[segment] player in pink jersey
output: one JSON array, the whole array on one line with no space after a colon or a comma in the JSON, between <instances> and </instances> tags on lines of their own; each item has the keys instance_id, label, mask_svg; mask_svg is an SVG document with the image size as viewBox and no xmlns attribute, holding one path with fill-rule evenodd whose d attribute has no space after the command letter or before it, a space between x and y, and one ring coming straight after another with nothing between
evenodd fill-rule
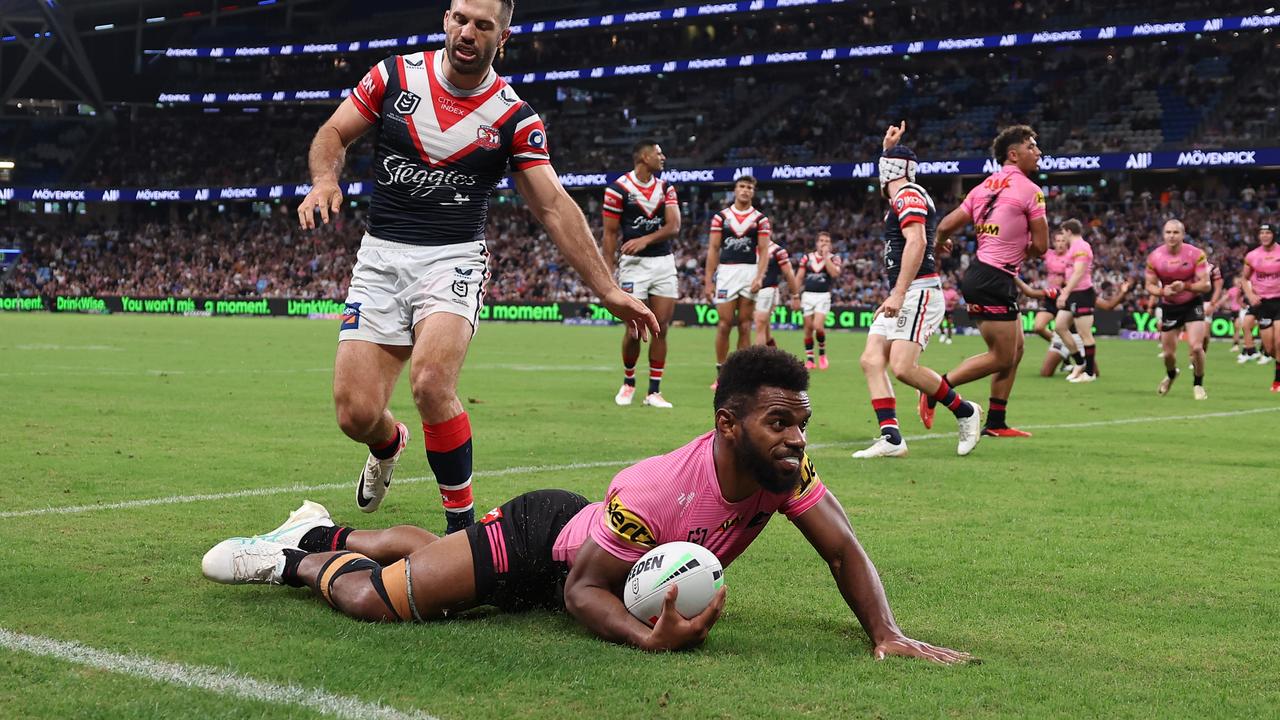
<instances>
[{"instance_id":1,"label":"player in pink jersey","mask_svg":"<svg viewBox=\"0 0 1280 720\"><path fill-rule=\"evenodd\" d=\"M990 402L983 435L1002 437L1025 437L1031 434L1006 425L1006 409L1023 350L1023 338L1015 279L1025 258L1045 255L1049 239L1044 194L1030 178L1037 169L1041 155L1034 130L1022 124L1003 129L992 143L993 157L1003 166L968 193L964 202L941 221L936 231L940 254L950 251L950 238L972 223L978 238L977 256L967 270L961 287L970 317L976 322L989 350L967 359L942 377L953 388L992 375ZM926 426L932 425L933 401L922 393L919 409Z\"/></svg>"},{"instance_id":2,"label":"player in pink jersey","mask_svg":"<svg viewBox=\"0 0 1280 720\"><path fill-rule=\"evenodd\" d=\"M1274 226L1264 223L1259 229L1258 235L1260 244L1246 255L1243 273L1245 294L1249 302L1249 315L1255 318L1259 329L1264 352L1275 359L1275 372L1271 392L1280 392L1280 347L1276 346L1279 339L1276 321L1280 319L1280 247L1276 243Z\"/></svg>"},{"instance_id":3,"label":"player in pink jersey","mask_svg":"<svg viewBox=\"0 0 1280 720\"><path fill-rule=\"evenodd\" d=\"M1091 246L1082 238L1083 226L1077 219L1069 219L1060 226L1062 235L1068 243L1068 258L1071 264L1061 291L1058 311L1055 321L1056 332L1067 349L1073 352L1075 367L1068 378L1068 382L1079 383L1091 382L1097 377L1094 363L1096 344L1093 335L1093 311L1097 299L1092 280L1093 253ZM1077 346L1073 336L1073 330L1083 342L1083 346Z\"/></svg>"},{"instance_id":4,"label":"player in pink jersey","mask_svg":"<svg viewBox=\"0 0 1280 720\"><path fill-rule=\"evenodd\" d=\"M638 337L660 330L653 312L614 283L581 210L564 189L550 163L546 131L538 114L492 69L493 58L511 35L512 0L454 0L444 14L445 48L390 57L372 67L317 132L308 153L313 186L297 209L301 229L314 229L317 210L325 224L340 208L344 197L338 181L348 147L371 128L376 132L374 179L366 232L358 252L339 332L333 387L337 422L345 435L369 448L366 463L357 479L355 501L363 512L379 508L408 439L408 428L389 411L390 399L406 363L410 366L410 386L424 436L427 458L441 493L448 532L473 523L471 425L455 389L467 351L478 326L489 269L485 229L490 197L508 170L514 185L583 281Z\"/></svg>"},{"instance_id":5,"label":"player in pink jersey","mask_svg":"<svg viewBox=\"0 0 1280 720\"><path fill-rule=\"evenodd\" d=\"M1069 251L1071 242L1059 229L1052 233L1049 249L1042 258L1044 273L1040 287L1034 290L1017 279L1018 288L1025 295L1041 301L1034 317L1033 332L1047 341L1052 347L1064 349L1066 359L1072 354L1063 346L1062 341L1049 327L1056 317L1058 310L1057 300L1071 265Z\"/></svg>"},{"instance_id":6,"label":"player in pink jersey","mask_svg":"<svg viewBox=\"0 0 1280 720\"><path fill-rule=\"evenodd\" d=\"M1232 286L1225 293L1225 303L1230 313L1230 321L1232 325L1233 343L1230 349L1231 353L1241 353L1244 339L1243 323L1247 310L1243 290L1244 279L1242 274L1234 278Z\"/></svg>"},{"instance_id":7,"label":"player in pink jersey","mask_svg":"<svg viewBox=\"0 0 1280 720\"><path fill-rule=\"evenodd\" d=\"M945 313L940 329L942 333L942 337L941 341L945 344L953 344L953 333L955 324L954 313L958 304L962 299L958 291L953 287L948 285L944 287L943 293Z\"/></svg>"},{"instance_id":8,"label":"player in pink jersey","mask_svg":"<svg viewBox=\"0 0 1280 720\"><path fill-rule=\"evenodd\" d=\"M1160 383L1157 390L1159 395L1166 395L1179 372L1176 366L1176 352L1180 329L1184 327L1194 372L1193 396L1198 400L1208 399L1203 387L1204 369L1203 337L1205 332L1204 309L1200 296L1210 288L1208 265L1204 252L1185 241L1185 226L1177 219L1170 219L1164 225L1162 231L1163 243L1149 254L1145 274L1146 291L1152 296L1160 299L1161 318L1161 343L1167 375Z\"/></svg>"},{"instance_id":9,"label":"player in pink jersey","mask_svg":"<svg viewBox=\"0 0 1280 720\"><path fill-rule=\"evenodd\" d=\"M1215 314L1226 299L1224 288L1224 279L1220 265L1208 258L1208 250L1206 250L1206 256L1209 262L1209 274L1211 285L1211 290L1202 296L1206 321L1206 330L1202 345L1207 357L1210 340L1210 331Z\"/></svg>"},{"instance_id":10,"label":"player in pink jersey","mask_svg":"<svg viewBox=\"0 0 1280 720\"><path fill-rule=\"evenodd\" d=\"M780 512L795 524L830 567L839 590L872 641L874 657L910 656L942 663L965 662L971 655L909 639L897 626L875 568L855 536L842 505L820 480L805 452L809 416L808 372L794 356L775 348L756 346L732 354L723 366L715 398L715 429L667 455L650 458L620 472L611 482L603 502L590 503L577 494L555 489L528 493L492 510L468 530L441 538L411 525L379 531L358 531L334 524L323 507L308 502L276 531L252 538L232 538L214 547L203 559L202 570L211 580L230 584L266 583L308 587L342 613L361 620L394 622L438 619L483 604L510 611L536 607L564 608L599 638L657 652L700 645L726 603L723 587L704 612L687 620L675 610L676 587L667 593L661 616L652 628L631 616L620 599L624 580L636 561L654 546L678 540L698 543L715 553L726 568L758 537L775 513Z\"/></svg>"}]
</instances>

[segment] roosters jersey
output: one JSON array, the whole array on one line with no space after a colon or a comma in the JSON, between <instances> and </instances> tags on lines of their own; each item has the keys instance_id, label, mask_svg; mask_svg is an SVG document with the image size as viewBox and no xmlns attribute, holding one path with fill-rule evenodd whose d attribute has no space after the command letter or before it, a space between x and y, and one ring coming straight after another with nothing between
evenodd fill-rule
<instances>
[{"instance_id":1,"label":"roosters jersey","mask_svg":"<svg viewBox=\"0 0 1280 720\"><path fill-rule=\"evenodd\" d=\"M758 241L761 237L768 239L772 233L769 218L753 207L744 213L731 206L720 210L712 219L711 230L722 234L722 238L719 260L720 264L756 264Z\"/></svg>"},{"instance_id":2,"label":"roosters jersey","mask_svg":"<svg viewBox=\"0 0 1280 720\"><path fill-rule=\"evenodd\" d=\"M924 254L911 287L939 287L934 251L935 233L939 218L933 202L927 191L919 185L908 183L897 191L890 203L890 208L885 217L885 245L883 259L890 286L895 286L901 270L902 259L906 244L903 228L913 224L922 224L925 231Z\"/></svg>"},{"instance_id":3,"label":"roosters jersey","mask_svg":"<svg viewBox=\"0 0 1280 720\"><path fill-rule=\"evenodd\" d=\"M786 249L771 240L768 247L770 258L767 266L765 275L762 281L762 288L768 288L777 287L780 280L782 264L790 262Z\"/></svg>"},{"instance_id":4,"label":"roosters jersey","mask_svg":"<svg viewBox=\"0 0 1280 720\"><path fill-rule=\"evenodd\" d=\"M827 492L807 456L801 459L801 482L793 492L777 494L762 490L733 504L723 498L716 474L713 454L714 430L665 455L649 458L620 472L610 484L604 502L592 503L578 513L561 531L553 546L552 559L572 563L587 536L612 556L633 563L657 545L675 541L695 542L713 552L725 568L753 542L777 511L792 520L813 507Z\"/></svg>"},{"instance_id":5,"label":"roosters jersey","mask_svg":"<svg viewBox=\"0 0 1280 720\"><path fill-rule=\"evenodd\" d=\"M620 219L621 238L620 245L629 240L651 234L665 225L666 215L665 209L669 206L679 206L675 187L655 176L646 184L641 183L632 171L616 179L604 191L604 203L603 216ZM636 255L651 257L673 254L668 240L650 245Z\"/></svg>"},{"instance_id":6,"label":"roosters jersey","mask_svg":"<svg viewBox=\"0 0 1280 720\"><path fill-rule=\"evenodd\" d=\"M823 293L830 293L832 277L825 268L825 259L814 252L804 254L799 262L804 271L803 288L804 292Z\"/></svg>"},{"instance_id":7,"label":"roosters jersey","mask_svg":"<svg viewBox=\"0 0 1280 720\"><path fill-rule=\"evenodd\" d=\"M458 89L446 80L443 69L444 51L430 51L390 57L373 67L352 91L349 100L365 119L376 126L375 181L368 218L368 233L378 239L416 245L445 245L484 239L489 200L496 186L508 170L519 171L549 163L546 133L539 115L492 69L482 83L473 90Z\"/></svg>"},{"instance_id":8,"label":"roosters jersey","mask_svg":"<svg viewBox=\"0 0 1280 720\"><path fill-rule=\"evenodd\" d=\"M1209 272L1210 286L1208 291L1202 294L1202 300L1206 303L1212 302L1214 293L1214 287L1216 283L1223 281L1223 276L1221 270L1217 264L1208 263Z\"/></svg>"}]
</instances>

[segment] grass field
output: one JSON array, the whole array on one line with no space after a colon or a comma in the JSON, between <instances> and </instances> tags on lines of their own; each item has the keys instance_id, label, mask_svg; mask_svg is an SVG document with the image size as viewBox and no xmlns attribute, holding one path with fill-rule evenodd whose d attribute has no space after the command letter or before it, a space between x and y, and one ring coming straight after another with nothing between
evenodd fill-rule
<instances>
[{"instance_id":1,"label":"grass field","mask_svg":"<svg viewBox=\"0 0 1280 720\"><path fill-rule=\"evenodd\" d=\"M1275 463L1280 397L1267 392L1271 369L1236 365L1222 343L1211 347L1206 402L1193 402L1189 372L1161 399L1153 391L1163 371L1153 342L1101 341L1101 381L1081 386L1035 376L1045 345L1033 336L1009 410L1010 422L1036 431L1030 440L985 440L968 459L954 456L953 421L942 412L932 436L911 440L911 458L859 464L848 453L870 441L876 427L856 361L864 335L829 335L832 369L814 375L810 451L822 478L843 503L882 576L898 621L910 635L980 655L982 664L947 669L909 660L872 661L867 640L817 556L785 519L776 519L751 550L727 570L728 607L704 648L690 653L650 655L596 641L564 614L500 615L482 610L460 620L428 625L375 626L345 619L298 590L213 585L199 575L201 554L224 537L270 530L305 497L327 504L338 520L358 525L423 524L438 531L443 518L417 434L395 486L377 516L356 513L350 496L365 450L344 439L333 421L330 390L335 324L297 320L95 317L38 314L0 318L0 718L369 717L376 702L385 717L495 718L1052 717L1280 717L1280 476ZM670 450L711 427L712 333L694 329L674 330L664 392L675 410L614 406L620 329L490 324L476 338L460 387L475 429L477 507L480 512L526 490L560 486L599 498L613 473L629 461ZM956 345L930 347L925 362L943 370L979 348L976 338L957 338ZM926 434L905 401L902 424L909 440ZM407 385L397 392L392 409L404 419L413 416ZM961 389L986 406L986 382ZM799 351L798 333L779 333L782 345Z\"/></svg>"}]
</instances>

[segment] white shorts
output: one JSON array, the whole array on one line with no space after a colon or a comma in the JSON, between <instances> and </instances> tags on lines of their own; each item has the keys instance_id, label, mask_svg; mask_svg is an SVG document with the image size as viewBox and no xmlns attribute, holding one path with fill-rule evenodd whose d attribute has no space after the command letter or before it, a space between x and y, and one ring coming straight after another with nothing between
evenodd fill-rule
<instances>
[{"instance_id":1,"label":"white shorts","mask_svg":"<svg viewBox=\"0 0 1280 720\"><path fill-rule=\"evenodd\" d=\"M802 316L809 316L815 313L829 314L831 306L831 293L807 292L803 292L801 296L802 312Z\"/></svg>"},{"instance_id":2,"label":"white shorts","mask_svg":"<svg viewBox=\"0 0 1280 720\"><path fill-rule=\"evenodd\" d=\"M893 317L887 317L883 314L877 315L868 333L884 336L888 341L905 340L917 343L923 348L938 328L945 313L945 303L940 289L936 288L908 289L902 309Z\"/></svg>"},{"instance_id":3,"label":"white shorts","mask_svg":"<svg viewBox=\"0 0 1280 720\"><path fill-rule=\"evenodd\" d=\"M760 313L771 313L777 303L778 293L778 287L772 287L762 288L755 294L755 312Z\"/></svg>"},{"instance_id":4,"label":"white shorts","mask_svg":"<svg viewBox=\"0 0 1280 720\"><path fill-rule=\"evenodd\" d=\"M441 311L465 317L471 324L474 337L488 277L488 251L483 240L438 246L420 246L381 240L366 234L361 241L340 327L339 341L360 340L386 345L413 346L413 328L425 317Z\"/></svg>"},{"instance_id":5,"label":"white shorts","mask_svg":"<svg viewBox=\"0 0 1280 720\"><path fill-rule=\"evenodd\" d=\"M716 290L715 295L715 304L728 303L739 298L752 299L751 286L756 276L757 268L756 264L720 264L715 275Z\"/></svg>"},{"instance_id":6,"label":"white shorts","mask_svg":"<svg viewBox=\"0 0 1280 720\"><path fill-rule=\"evenodd\" d=\"M1239 324L1243 324L1248 311L1248 307L1240 307L1242 308L1238 311L1236 319Z\"/></svg>"},{"instance_id":7,"label":"white shorts","mask_svg":"<svg viewBox=\"0 0 1280 720\"><path fill-rule=\"evenodd\" d=\"M620 288L637 299L644 300L651 296L678 298L678 283L674 255L646 256L621 255L618 262L618 279Z\"/></svg>"}]
</instances>

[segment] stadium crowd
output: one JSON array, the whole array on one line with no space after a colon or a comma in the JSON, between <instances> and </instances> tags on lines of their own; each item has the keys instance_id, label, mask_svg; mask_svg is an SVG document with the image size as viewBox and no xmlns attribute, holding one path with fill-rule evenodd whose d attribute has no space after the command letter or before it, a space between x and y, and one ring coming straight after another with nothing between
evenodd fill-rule
<instances>
[{"instance_id":1,"label":"stadium crowd","mask_svg":"<svg viewBox=\"0 0 1280 720\"><path fill-rule=\"evenodd\" d=\"M0 279L0 296L68 295L316 297L343 298L362 229L362 211L340 214L336 223L311 233L300 233L286 205L267 216L200 210L177 222L118 223L56 230L27 225L0 234L0 245L17 245L23 252L15 267ZM1255 228L1280 212L1280 188L1273 182L1255 184L1244 180L1234 185L1223 183L1194 187L1169 186L1163 190L1118 190L1104 196L1071 195L1053 186L1047 202L1053 226L1073 216L1084 222L1095 253L1095 280L1106 295L1126 278L1141 280L1146 255L1159 243L1159 226L1170 216L1184 220L1190 242L1206 250L1230 286L1240 272L1243 256L1256 243ZM774 237L796 258L812 248L817 232L829 231L846 268L832 291L836 304L875 306L886 295L882 269L883 203L874 192L828 192L810 195L777 194L760 205L773 221ZM488 296L495 301L589 301L593 299L531 214L518 202L500 202L491 206L488 235L492 257ZM701 302L710 216L726 203L722 193L712 193L683 201L684 226L674 245L682 302ZM960 239L956 252L941 261L945 283L955 287L974 254L971 232ZM601 235L599 203L595 195L579 195L597 238ZM1024 278L1034 286L1042 278L1037 262L1024 267ZM1140 285L1123 307L1140 308L1145 299ZM945 213L958 199L939 192L936 201Z\"/></svg>"}]
</instances>

